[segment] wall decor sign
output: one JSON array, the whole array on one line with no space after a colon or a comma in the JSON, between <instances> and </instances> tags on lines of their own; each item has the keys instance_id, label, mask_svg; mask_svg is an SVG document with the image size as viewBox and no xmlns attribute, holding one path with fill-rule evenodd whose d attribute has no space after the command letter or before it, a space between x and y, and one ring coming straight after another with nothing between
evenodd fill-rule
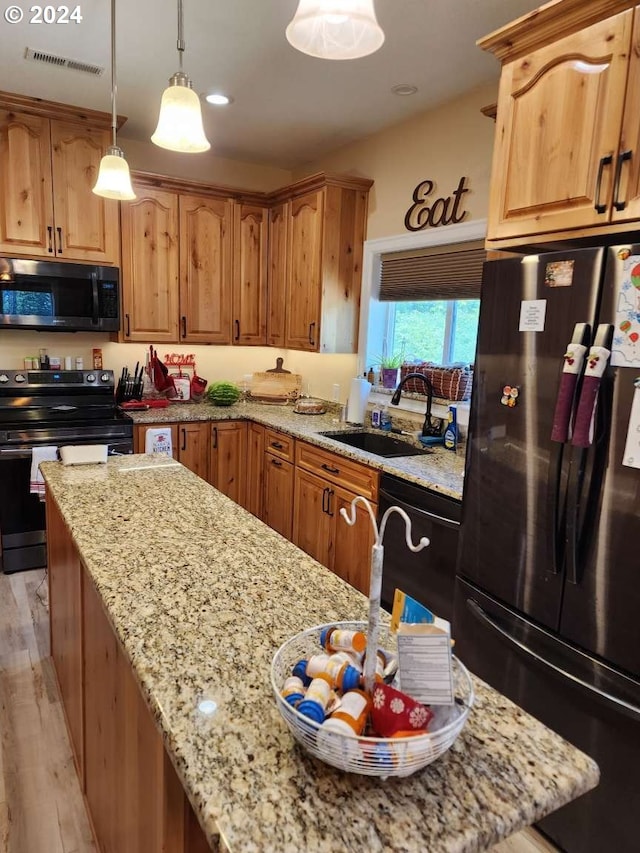
<instances>
[{"instance_id":1,"label":"wall decor sign","mask_svg":"<svg viewBox=\"0 0 640 853\"><path fill-rule=\"evenodd\" d=\"M426 228L459 223L466 217L467 211L461 209L462 196L470 190L464 185L468 177L461 177L458 185L451 196L431 198L436 185L433 181L427 179L418 184L413 192L413 203L407 211L404 221L407 230L418 231Z\"/></svg>"}]
</instances>

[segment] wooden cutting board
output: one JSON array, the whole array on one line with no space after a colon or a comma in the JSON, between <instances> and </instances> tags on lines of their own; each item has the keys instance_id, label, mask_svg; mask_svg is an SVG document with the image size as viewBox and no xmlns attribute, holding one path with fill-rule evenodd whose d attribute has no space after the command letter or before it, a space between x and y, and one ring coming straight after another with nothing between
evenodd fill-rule
<instances>
[{"instance_id":1,"label":"wooden cutting board","mask_svg":"<svg viewBox=\"0 0 640 853\"><path fill-rule=\"evenodd\" d=\"M273 401L295 400L300 394L302 380L299 374L283 372L265 372L253 373L249 389L250 398L258 400Z\"/></svg>"}]
</instances>

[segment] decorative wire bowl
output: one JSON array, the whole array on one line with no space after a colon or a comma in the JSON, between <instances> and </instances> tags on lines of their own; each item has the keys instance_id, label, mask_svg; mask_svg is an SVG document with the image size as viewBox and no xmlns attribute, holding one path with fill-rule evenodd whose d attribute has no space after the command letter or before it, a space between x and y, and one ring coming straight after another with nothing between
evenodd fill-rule
<instances>
[{"instance_id":1,"label":"decorative wire bowl","mask_svg":"<svg viewBox=\"0 0 640 853\"><path fill-rule=\"evenodd\" d=\"M469 673L460 661L453 655L453 674L456 700L453 706L431 706L436 713L431 725L438 728L423 735L393 738L343 735L332 731L322 730L321 725L300 713L283 699L281 691L296 662L319 651L321 630L334 626L348 630L367 631L367 622L343 622L309 628L288 640L275 653L271 668L271 680L278 710L296 740L310 753L328 764L344 771L385 778L391 776L408 776L426 766L441 756L452 745L464 726L474 700L474 691ZM397 644L382 628L380 646L390 650Z\"/></svg>"}]
</instances>

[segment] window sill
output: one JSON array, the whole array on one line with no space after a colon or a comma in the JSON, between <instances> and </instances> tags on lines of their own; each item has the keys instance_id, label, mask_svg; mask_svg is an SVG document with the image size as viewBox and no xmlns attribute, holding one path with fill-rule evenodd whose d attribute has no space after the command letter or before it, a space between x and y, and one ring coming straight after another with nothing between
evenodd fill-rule
<instances>
[{"instance_id":1,"label":"window sill","mask_svg":"<svg viewBox=\"0 0 640 853\"><path fill-rule=\"evenodd\" d=\"M449 405L457 406L458 424L464 427L468 424L469 416L470 400L460 401L453 401L434 397L432 404L432 414L436 417L443 418L447 416ZM426 404L426 396L403 391L398 407L394 406L390 411L404 412L418 414L424 419ZM393 389L386 389L381 386L374 386L369 397L369 404L380 405L389 405L390 399L394 392Z\"/></svg>"}]
</instances>

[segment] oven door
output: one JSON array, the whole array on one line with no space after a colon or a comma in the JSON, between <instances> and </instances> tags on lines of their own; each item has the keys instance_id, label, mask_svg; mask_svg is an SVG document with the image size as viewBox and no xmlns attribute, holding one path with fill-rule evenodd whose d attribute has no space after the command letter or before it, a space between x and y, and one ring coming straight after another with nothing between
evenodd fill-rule
<instances>
[{"instance_id":1,"label":"oven door","mask_svg":"<svg viewBox=\"0 0 640 853\"><path fill-rule=\"evenodd\" d=\"M15 447L0 447L0 567L4 574L47 567L45 520L45 504L38 494L30 494L30 479L33 445L23 445ZM74 440L74 444L108 444L108 455L125 455L133 452L132 440L123 438L104 443L95 437L86 442Z\"/></svg>"}]
</instances>

